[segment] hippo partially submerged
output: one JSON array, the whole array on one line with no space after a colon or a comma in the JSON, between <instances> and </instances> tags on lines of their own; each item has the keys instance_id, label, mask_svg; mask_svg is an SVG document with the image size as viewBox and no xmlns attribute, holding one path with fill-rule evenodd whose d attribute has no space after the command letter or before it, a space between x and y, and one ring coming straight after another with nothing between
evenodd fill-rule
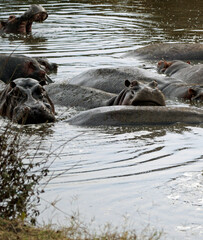
<instances>
[{"instance_id":1,"label":"hippo partially submerged","mask_svg":"<svg viewBox=\"0 0 203 240\"><path fill-rule=\"evenodd\" d=\"M19 17L12 15L5 21L1 21L0 24L0 34L5 33L23 34L27 34L31 33L32 29L32 26L33 22L43 22L48 16L47 12L46 11L42 6L38 5L31 5L31 6L24 14Z\"/></svg>"},{"instance_id":2,"label":"hippo partially submerged","mask_svg":"<svg viewBox=\"0 0 203 240\"><path fill-rule=\"evenodd\" d=\"M41 57L37 57L33 58L36 59L39 64L44 67L45 70L47 74L54 73L56 73L58 68L58 65L55 63L49 62L47 58Z\"/></svg>"},{"instance_id":3,"label":"hippo partially submerged","mask_svg":"<svg viewBox=\"0 0 203 240\"><path fill-rule=\"evenodd\" d=\"M177 60L169 62L165 61L166 60L162 60L158 62L157 69L159 73L164 73L168 76L170 76L181 80L187 83L194 84L199 84L203 86L203 64L192 65L188 62L179 61Z\"/></svg>"},{"instance_id":4,"label":"hippo partially submerged","mask_svg":"<svg viewBox=\"0 0 203 240\"><path fill-rule=\"evenodd\" d=\"M68 107L81 107L87 109L89 109L104 106L120 105L147 106L147 105L154 106L165 106L165 100L164 96L161 91L157 87L157 83L154 81L148 84L143 84L136 81L129 82L131 81L125 80L125 87L122 82L122 89L119 94L110 93L92 88L67 84L59 84L57 83L46 86L47 93L52 97L54 104L60 105Z\"/></svg>"},{"instance_id":5,"label":"hippo partially submerged","mask_svg":"<svg viewBox=\"0 0 203 240\"><path fill-rule=\"evenodd\" d=\"M136 57L141 58L147 60L158 60L162 59L169 60L203 60L203 44L197 43L156 43L158 44L153 44L130 51L122 56L125 57Z\"/></svg>"},{"instance_id":6,"label":"hippo partially submerged","mask_svg":"<svg viewBox=\"0 0 203 240\"><path fill-rule=\"evenodd\" d=\"M89 126L125 126L148 125L153 125L174 124L178 122L190 124L192 123L195 124L203 123L203 110L193 108L173 107L149 106L112 106L108 107L102 107L84 111L73 117L67 122L72 125Z\"/></svg>"},{"instance_id":7,"label":"hippo partially submerged","mask_svg":"<svg viewBox=\"0 0 203 240\"><path fill-rule=\"evenodd\" d=\"M5 86L5 87L0 93L0 115L9 119L16 123L23 124L35 124L49 122L55 122L55 113L54 106L48 95L43 87L45 83L44 81L39 82L36 80L29 78L20 78L13 81L9 84Z\"/></svg>"},{"instance_id":8,"label":"hippo partially submerged","mask_svg":"<svg viewBox=\"0 0 203 240\"><path fill-rule=\"evenodd\" d=\"M121 91L118 95L119 96L114 97L109 101L107 105L111 106L112 105L123 105L144 106L165 106L165 100L164 96L161 91L157 88L157 82L153 81L147 85L146 84L142 84L135 80L131 82L128 80L126 80L125 83L126 88Z\"/></svg>"},{"instance_id":9,"label":"hippo partially submerged","mask_svg":"<svg viewBox=\"0 0 203 240\"><path fill-rule=\"evenodd\" d=\"M113 93L118 94L123 90L123 82L127 79L131 81L135 79L143 83L149 83L154 80L158 83L157 87L162 91L166 98L186 100L192 100L190 101L196 100L203 101L202 94L203 96L203 90L201 86L196 85L195 87L193 83L186 83L181 80L171 77L166 77L163 75L158 74L154 72L136 67L130 66L126 66L124 67L100 68L96 69L92 69L84 72L76 76L69 80L69 83L81 86L89 87L99 89L104 91ZM188 66L190 64L184 63Z\"/></svg>"},{"instance_id":10,"label":"hippo partially submerged","mask_svg":"<svg viewBox=\"0 0 203 240\"><path fill-rule=\"evenodd\" d=\"M123 66L119 67L113 67L97 68L88 70L76 76L69 80L70 85L71 84L88 87L99 89L104 91L118 94L123 88L123 82L127 79L130 81L137 80L140 82L146 82L148 83L155 80L159 83L159 81L163 81L164 77L154 72L148 71L144 69L136 67L130 66Z\"/></svg>"},{"instance_id":11,"label":"hippo partially submerged","mask_svg":"<svg viewBox=\"0 0 203 240\"><path fill-rule=\"evenodd\" d=\"M0 54L0 79L6 83L8 83L13 80L17 78L33 78L39 81L43 80L49 83L53 81L48 77L46 69L39 63L36 59L22 55L18 55L12 54L13 55L4 54Z\"/></svg>"}]
</instances>

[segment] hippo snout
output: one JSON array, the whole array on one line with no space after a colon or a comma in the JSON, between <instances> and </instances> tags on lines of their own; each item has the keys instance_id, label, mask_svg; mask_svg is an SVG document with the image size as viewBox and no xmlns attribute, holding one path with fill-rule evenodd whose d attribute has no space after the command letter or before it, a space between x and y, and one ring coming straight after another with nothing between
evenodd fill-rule
<instances>
[{"instance_id":1,"label":"hippo snout","mask_svg":"<svg viewBox=\"0 0 203 240\"><path fill-rule=\"evenodd\" d=\"M40 123L53 122L55 121L55 117L53 111L52 113L51 108L48 104L47 106L45 105L39 104L37 105L32 105L34 106L29 105L25 105L18 107L15 108L13 113L13 117L12 121L17 123L20 124L36 124Z\"/></svg>"},{"instance_id":2,"label":"hippo snout","mask_svg":"<svg viewBox=\"0 0 203 240\"><path fill-rule=\"evenodd\" d=\"M34 21L37 22L43 22L48 16L48 15L45 9L40 5L32 4L34 5L31 5L29 9L21 16L21 18Z\"/></svg>"}]
</instances>

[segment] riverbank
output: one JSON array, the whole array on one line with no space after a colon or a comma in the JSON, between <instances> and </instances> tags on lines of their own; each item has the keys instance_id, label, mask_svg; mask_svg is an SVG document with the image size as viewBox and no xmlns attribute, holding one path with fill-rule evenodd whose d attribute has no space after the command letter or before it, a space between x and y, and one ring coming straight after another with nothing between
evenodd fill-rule
<instances>
[{"instance_id":1,"label":"riverbank","mask_svg":"<svg viewBox=\"0 0 203 240\"><path fill-rule=\"evenodd\" d=\"M156 240L161 239L162 232L153 232L149 233L148 229L139 236L137 236L134 230L130 231L126 230L121 231L121 232L116 229L111 230L111 226L108 225L103 228L100 233L90 233L88 229L82 225L82 226L75 223L71 222L69 227L64 227L58 230L54 230L53 226L49 225L42 227L36 227L29 225L24 222L20 220L12 220L14 221L5 220L0 218L0 239L7 240L48 240L46 239L53 240L63 240L82 239L101 240L99 239L106 240L104 239L113 240L126 240L130 239L143 240Z\"/></svg>"}]
</instances>

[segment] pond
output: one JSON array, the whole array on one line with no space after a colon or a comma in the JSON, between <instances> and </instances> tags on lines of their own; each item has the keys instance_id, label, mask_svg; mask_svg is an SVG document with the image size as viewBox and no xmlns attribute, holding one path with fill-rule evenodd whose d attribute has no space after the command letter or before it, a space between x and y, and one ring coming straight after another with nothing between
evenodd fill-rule
<instances>
[{"instance_id":1,"label":"pond","mask_svg":"<svg viewBox=\"0 0 203 240\"><path fill-rule=\"evenodd\" d=\"M116 226L120 226L126 219L139 231L149 225L153 228L164 231L164 239L203 239L203 153L202 149L203 137L203 128L199 125L185 125L179 124L168 126L110 127L102 127L92 128L72 126L62 120L44 127L34 126L27 128L34 129L34 136L42 135L42 142L38 157L42 158L52 149L56 149L57 157L51 156L50 161L54 160L49 173L58 176L49 182L42 197L40 222L47 222L65 224L67 215L79 212L80 216L88 222L94 218L94 224L98 226L109 222ZM147 1L143 0L125 1L114 0L102 1L60 1L54 0L42 1L31 1L3 0L0 4L1 19L7 18L11 14L21 15L31 4L36 3L43 5L50 15L45 22L34 24L32 36L26 37L9 35L0 39L0 52L22 54L33 57L46 57L52 62L56 62L59 66L58 73L50 76L54 81L64 81L86 70L98 67L127 66L149 66L155 71L156 62L144 62L140 60L131 58L121 58L122 54L153 42L201 42L203 32L202 27L203 18L202 14L203 4L201 0L191 1L187 0L165 1ZM65 119L74 114L76 110L57 107L58 118ZM52 207L46 201L52 202L57 200L56 206L61 212ZM35 142L29 149L34 149ZM176 101L174 104L183 104Z\"/></svg>"}]
</instances>

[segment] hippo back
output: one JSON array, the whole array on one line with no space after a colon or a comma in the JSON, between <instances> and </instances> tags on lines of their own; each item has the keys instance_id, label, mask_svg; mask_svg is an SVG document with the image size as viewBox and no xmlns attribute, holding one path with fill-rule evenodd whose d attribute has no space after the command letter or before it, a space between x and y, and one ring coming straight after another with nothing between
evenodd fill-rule
<instances>
[{"instance_id":1,"label":"hippo back","mask_svg":"<svg viewBox=\"0 0 203 240\"><path fill-rule=\"evenodd\" d=\"M128 66L124 67L110 68L106 68L92 69L78 75L69 80L70 84L88 87L99 89L107 92L119 94L118 93L123 90L123 82L127 79L130 81L136 80L140 81L149 82L155 80L158 82L163 81L163 76L160 75L156 73L147 71L147 70L136 67Z\"/></svg>"}]
</instances>

